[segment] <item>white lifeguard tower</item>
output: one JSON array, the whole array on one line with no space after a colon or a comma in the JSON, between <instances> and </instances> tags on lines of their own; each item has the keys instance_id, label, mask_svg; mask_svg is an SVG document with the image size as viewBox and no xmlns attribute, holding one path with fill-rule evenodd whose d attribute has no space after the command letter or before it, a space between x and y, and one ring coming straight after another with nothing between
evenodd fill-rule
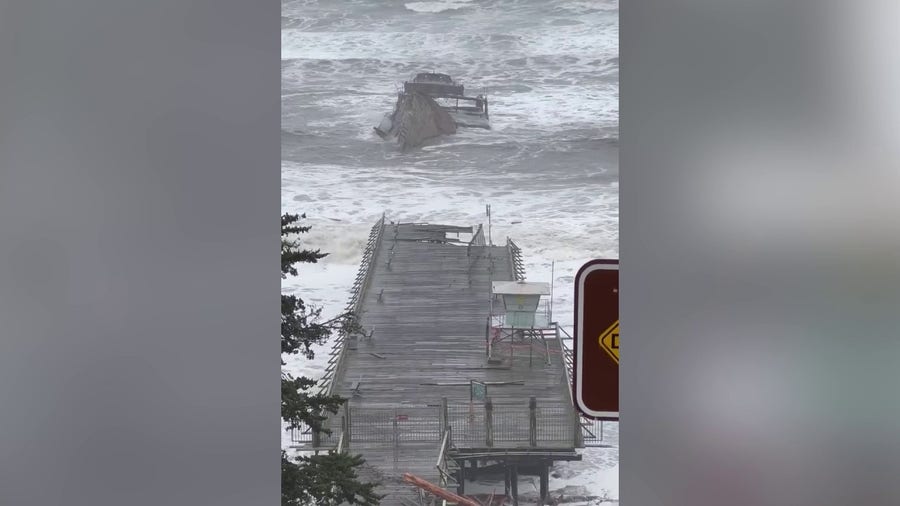
<instances>
[{"instance_id":1,"label":"white lifeguard tower","mask_svg":"<svg viewBox=\"0 0 900 506\"><path fill-rule=\"evenodd\" d=\"M492 286L492 305L487 340L487 353L489 361L496 363L502 362L507 358L512 362L516 354L516 348L530 348L527 352L530 364L533 360L534 346L538 346L539 352L546 357L546 362L549 363L549 348L544 338L552 329L550 322L550 299L543 297L551 295L550 284L543 282L508 281L493 281Z\"/></svg>"}]
</instances>

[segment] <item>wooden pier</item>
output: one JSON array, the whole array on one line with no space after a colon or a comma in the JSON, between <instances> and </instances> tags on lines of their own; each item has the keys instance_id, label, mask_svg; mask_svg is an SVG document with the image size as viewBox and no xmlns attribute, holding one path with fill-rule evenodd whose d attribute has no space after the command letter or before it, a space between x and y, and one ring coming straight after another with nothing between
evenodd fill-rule
<instances>
[{"instance_id":1,"label":"wooden pier","mask_svg":"<svg viewBox=\"0 0 900 506\"><path fill-rule=\"evenodd\" d=\"M558 329L524 330L489 361L486 344L496 332L489 316L503 306L491 294L491 282L518 280L524 275L518 249L509 240L502 246L486 244L482 228L386 222L384 218L373 227L348 309L355 311L364 332L338 338L322 389L349 399L343 409L329 420L331 435L319 433L296 438L312 447L362 453L368 464L361 478L380 482L379 493L387 495L382 504L426 504L417 489L402 480L406 472L463 494L465 480L502 468L511 495L515 495L515 473L518 468L541 476L542 493L546 494L547 469L554 461L580 459L576 448L583 447L581 426L572 406L565 356ZM473 399L472 381L481 388Z\"/></svg>"}]
</instances>

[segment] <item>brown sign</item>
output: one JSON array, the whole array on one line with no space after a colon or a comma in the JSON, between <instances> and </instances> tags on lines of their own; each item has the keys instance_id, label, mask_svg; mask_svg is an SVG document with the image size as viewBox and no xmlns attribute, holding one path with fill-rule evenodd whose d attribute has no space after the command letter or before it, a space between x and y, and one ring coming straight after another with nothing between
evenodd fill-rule
<instances>
[{"instance_id":1,"label":"brown sign","mask_svg":"<svg viewBox=\"0 0 900 506\"><path fill-rule=\"evenodd\" d=\"M573 393L576 406L584 415L595 419L618 420L619 416L619 376L618 371L619 357L618 260L591 260L578 271L575 280L575 320Z\"/></svg>"}]
</instances>

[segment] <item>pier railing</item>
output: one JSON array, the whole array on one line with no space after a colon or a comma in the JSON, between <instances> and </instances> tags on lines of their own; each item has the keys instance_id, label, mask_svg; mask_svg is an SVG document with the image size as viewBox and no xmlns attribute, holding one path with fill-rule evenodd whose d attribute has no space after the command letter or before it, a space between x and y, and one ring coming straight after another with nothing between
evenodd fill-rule
<instances>
[{"instance_id":1,"label":"pier railing","mask_svg":"<svg viewBox=\"0 0 900 506\"><path fill-rule=\"evenodd\" d=\"M363 296L371 280L373 269L371 269L376 254L382 238L385 225L385 217L384 214L372 228L364 251L359 270L351 289L351 297L344 311L352 314L354 319L358 321ZM329 395L333 393L335 378L339 377L343 371L345 353L348 345L349 332L342 330L338 334L332 347L324 376L320 380L320 393Z\"/></svg>"},{"instance_id":2,"label":"pier railing","mask_svg":"<svg viewBox=\"0 0 900 506\"><path fill-rule=\"evenodd\" d=\"M447 424L451 430L453 447L458 448L576 448L573 413L569 405L557 402L539 402L533 398L525 402L509 403L494 403L490 398L483 402L469 403L449 403L447 411Z\"/></svg>"},{"instance_id":3,"label":"pier railing","mask_svg":"<svg viewBox=\"0 0 900 506\"><path fill-rule=\"evenodd\" d=\"M485 246L486 244L485 238L484 236L483 225L479 224L476 231L473 236L469 243L469 247L476 246Z\"/></svg>"},{"instance_id":4,"label":"pier railing","mask_svg":"<svg viewBox=\"0 0 900 506\"><path fill-rule=\"evenodd\" d=\"M495 403L488 399L482 402L446 401L436 405L384 407L352 406L347 404L324 422L323 427L331 433L303 431L295 442L306 443L309 448L334 449L340 445L343 450L354 447L400 447L408 445L441 445L445 443L456 449L509 449L516 448L563 449L580 447L581 434L576 429L575 414L571 405L554 401L540 401L533 398L526 401Z\"/></svg>"},{"instance_id":5,"label":"pier railing","mask_svg":"<svg viewBox=\"0 0 900 506\"><path fill-rule=\"evenodd\" d=\"M363 255L358 273L351 288L351 297L345 309L345 313L351 313L353 319L358 321L363 295L371 280L373 269L371 268L380 243L382 239L385 223L385 216L383 215L372 228ZM318 394L331 395L334 390L334 380L343 373L345 356L350 334L347 330L342 329L336 337L329 353L329 357L324 374L318 383ZM312 441L323 434L316 434L307 426L291 429L291 436L292 442L301 443ZM341 425L338 424L334 442L335 447L342 433Z\"/></svg>"},{"instance_id":6,"label":"pier railing","mask_svg":"<svg viewBox=\"0 0 900 506\"><path fill-rule=\"evenodd\" d=\"M507 247L513 276L516 281L525 281L525 270L522 258L521 250L511 239L507 238Z\"/></svg>"},{"instance_id":7,"label":"pier railing","mask_svg":"<svg viewBox=\"0 0 900 506\"><path fill-rule=\"evenodd\" d=\"M570 386L574 383L574 368L573 339L557 322L550 323L556 331L557 339L562 357L565 371L565 379ZM607 446L604 442L604 421L590 419L579 414L579 424L581 428L581 443L585 446ZM574 406L574 398L571 387L569 390L569 397L572 402L572 406Z\"/></svg>"},{"instance_id":8,"label":"pier railing","mask_svg":"<svg viewBox=\"0 0 900 506\"><path fill-rule=\"evenodd\" d=\"M451 484L453 485L457 484L456 473L458 467L454 459L450 457L450 452L452 444L451 431L448 427L443 434L437 461L435 466L438 472L439 484L444 489L449 488Z\"/></svg>"},{"instance_id":9,"label":"pier railing","mask_svg":"<svg viewBox=\"0 0 900 506\"><path fill-rule=\"evenodd\" d=\"M569 385L572 385L574 381L573 370L574 372L574 362L572 345L573 341L572 337L556 322L552 322L551 325L556 330L557 339L560 349L560 353L563 358L565 377ZM571 388L569 390L569 397L574 407L574 397Z\"/></svg>"},{"instance_id":10,"label":"pier railing","mask_svg":"<svg viewBox=\"0 0 900 506\"><path fill-rule=\"evenodd\" d=\"M472 238L467 245L466 253L468 261L468 278L470 285L472 281L472 273L476 266L486 246L487 246L484 235L483 226L479 224Z\"/></svg>"}]
</instances>

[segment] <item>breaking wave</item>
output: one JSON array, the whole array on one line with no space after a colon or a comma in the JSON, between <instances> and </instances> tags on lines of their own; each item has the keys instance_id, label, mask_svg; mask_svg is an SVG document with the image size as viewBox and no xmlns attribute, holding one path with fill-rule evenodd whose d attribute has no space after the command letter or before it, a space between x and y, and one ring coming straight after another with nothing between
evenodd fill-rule
<instances>
[{"instance_id":1,"label":"breaking wave","mask_svg":"<svg viewBox=\"0 0 900 506\"><path fill-rule=\"evenodd\" d=\"M421 13L437 13L462 9L472 7L472 4L468 1L461 0L457 1L433 2L412 2L404 4L405 8L411 11Z\"/></svg>"}]
</instances>

